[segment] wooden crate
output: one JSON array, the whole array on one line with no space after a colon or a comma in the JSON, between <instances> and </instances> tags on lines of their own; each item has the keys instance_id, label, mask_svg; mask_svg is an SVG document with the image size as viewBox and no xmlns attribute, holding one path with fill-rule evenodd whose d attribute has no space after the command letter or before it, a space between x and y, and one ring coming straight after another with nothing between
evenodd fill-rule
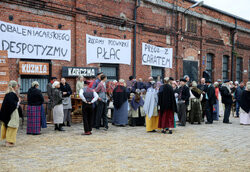
<instances>
[{"instance_id":1,"label":"wooden crate","mask_svg":"<svg viewBox=\"0 0 250 172\"><path fill-rule=\"evenodd\" d=\"M82 116L81 114L77 114L71 113L71 117L72 123L81 123L83 122L82 119L83 121Z\"/></svg>"}]
</instances>

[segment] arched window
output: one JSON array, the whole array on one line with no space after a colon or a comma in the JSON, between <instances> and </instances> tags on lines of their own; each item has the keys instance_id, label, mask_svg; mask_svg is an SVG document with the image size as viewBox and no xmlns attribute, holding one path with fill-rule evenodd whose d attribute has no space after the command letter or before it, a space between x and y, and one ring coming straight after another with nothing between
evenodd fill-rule
<instances>
[{"instance_id":1,"label":"arched window","mask_svg":"<svg viewBox=\"0 0 250 172\"><path fill-rule=\"evenodd\" d=\"M229 56L225 55L223 55L223 68L222 72L223 80L224 81L228 79L229 79L229 71L228 73L229 69Z\"/></svg>"},{"instance_id":2,"label":"arched window","mask_svg":"<svg viewBox=\"0 0 250 172\"><path fill-rule=\"evenodd\" d=\"M236 60L236 80L239 82L243 81L242 80L243 66L243 59L238 57Z\"/></svg>"},{"instance_id":3,"label":"arched window","mask_svg":"<svg viewBox=\"0 0 250 172\"><path fill-rule=\"evenodd\" d=\"M210 53L207 54L206 67L206 72L207 70L210 75L210 79L213 80L213 65L214 55Z\"/></svg>"}]
</instances>

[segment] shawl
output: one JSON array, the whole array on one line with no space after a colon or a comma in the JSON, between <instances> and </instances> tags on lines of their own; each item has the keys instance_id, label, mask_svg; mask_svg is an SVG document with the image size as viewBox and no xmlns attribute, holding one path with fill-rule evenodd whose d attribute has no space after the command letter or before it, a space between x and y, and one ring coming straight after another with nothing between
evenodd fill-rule
<instances>
[{"instance_id":1,"label":"shawl","mask_svg":"<svg viewBox=\"0 0 250 172\"><path fill-rule=\"evenodd\" d=\"M11 92L9 93L7 93L4 98L1 109L0 116L0 120L5 124L6 128L11 118L11 114L13 113L15 109L17 109L18 102L19 100L16 94L17 93Z\"/></svg>"},{"instance_id":2,"label":"shawl","mask_svg":"<svg viewBox=\"0 0 250 172\"><path fill-rule=\"evenodd\" d=\"M240 102L240 106L245 112L249 113L250 109L250 91L244 90L241 96Z\"/></svg>"},{"instance_id":3,"label":"shawl","mask_svg":"<svg viewBox=\"0 0 250 172\"><path fill-rule=\"evenodd\" d=\"M202 91L196 87L193 87L191 90L192 94L197 98L199 99L202 93Z\"/></svg>"},{"instance_id":4,"label":"shawl","mask_svg":"<svg viewBox=\"0 0 250 172\"><path fill-rule=\"evenodd\" d=\"M129 92L127 91L126 87L122 86L123 85L119 85L114 89L113 94L113 102L114 106L116 109L120 109L120 108L123 104L123 103L127 101L129 96Z\"/></svg>"},{"instance_id":5,"label":"shawl","mask_svg":"<svg viewBox=\"0 0 250 172\"><path fill-rule=\"evenodd\" d=\"M222 87L226 87L228 90L231 95L231 90L228 84L224 83L223 82Z\"/></svg>"},{"instance_id":6,"label":"shawl","mask_svg":"<svg viewBox=\"0 0 250 172\"><path fill-rule=\"evenodd\" d=\"M158 101L157 90L151 87L151 88L148 89L145 97L145 101L144 104L143 109L146 115L148 115L149 119L153 116L154 110L154 109L157 105Z\"/></svg>"},{"instance_id":7,"label":"shawl","mask_svg":"<svg viewBox=\"0 0 250 172\"><path fill-rule=\"evenodd\" d=\"M140 97L139 101L140 102L136 101L135 96L134 96L131 102L131 105L134 110L135 110L139 109L137 108L144 105L144 102L141 96Z\"/></svg>"},{"instance_id":8,"label":"shawl","mask_svg":"<svg viewBox=\"0 0 250 172\"><path fill-rule=\"evenodd\" d=\"M161 114L163 114L164 110L168 110L169 109L174 111L175 112L177 110L175 96L174 97L174 92L172 86L168 85L170 84L165 84L160 87L158 102L158 104L160 107Z\"/></svg>"}]
</instances>

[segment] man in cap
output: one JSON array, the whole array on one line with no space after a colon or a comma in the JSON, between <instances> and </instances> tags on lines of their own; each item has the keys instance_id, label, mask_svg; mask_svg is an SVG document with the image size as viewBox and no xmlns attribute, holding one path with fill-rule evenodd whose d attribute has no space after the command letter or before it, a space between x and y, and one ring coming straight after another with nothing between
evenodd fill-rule
<instances>
[{"instance_id":1,"label":"man in cap","mask_svg":"<svg viewBox=\"0 0 250 172\"><path fill-rule=\"evenodd\" d=\"M97 76L95 81L93 82L92 89L95 89L101 81L101 75L103 75L103 72L99 72L98 74L97 72Z\"/></svg>"},{"instance_id":2,"label":"man in cap","mask_svg":"<svg viewBox=\"0 0 250 172\"><path fill-rule=\"evenodd\" d=\"M212 124L213 122L213 105L216 104L216 100L215 89L213 85L212 84L211 80L206 80L207 90L206 96L205 94L207 100L206 107L206 114L207 120L206 124Z\"/></svg>"},{"instance_id":3,"label":"man in cap","mask_svg":"<svg viewBox=\"0 0 250 172\"><path fill-rule=\"evenodd\" d=\"M52 90L53 92L52 84L58 79L55 77L51 77L49 83L48 82L47 87L48 103L48 114L47 119L48 123L52 123L53 119L52 103Z\"/></svg>"},{"instance_id":4,"label":"man in cap","mask_svg":"<svg viewBox=\"0 0 250 172\"><path fill-rule=\"evenodd\" d=\"M207 99L206 101L206 95L205 97L207 90L207 86L205 82L206 81L205 78L201 78L201 80L200 84L196 87L202 91L203 97L201 102L202 108L202 120L204 123L204 119L206 112L206 103Z\"/></svg>"},{"instance_id":5,"label":"man in cap","mask_svg":"<svg viewBox=\"0 0 250 172\"><path fill-rule=\"evenodd\" d=\"M89 88L96 89L98 85L101 81L101 77L103 74L103 72L99 72L98 74L97 72L97 76L95 81L93 82L91 87ZM94 114L93 118L92 122L93 120L93 127L97 126L96 125L96 121L97 111L98 102L97 100L94 104L94 111L93 116Z\"/></svg>"},{"instance_id":6,"label":"man in cap","mask_svg":"<svg viewBox=\"0 0 250 172\"><path fill-rule=\"evenodd\" d=\"M177 102L178 109L177 107L178 111L178 117L180 122L179 126L185 126L186 124L186 113L187 107L189 103L189 99L190 95L189 89L186 85L186 82L188 82L184 79L180 79L180 87L177 91L178 95L178 104Z\"/></svg>"},{"instance_id":7,"label":"man in cap","mask_svg":"<svg viewBox=\"0 0 250 172\"><path fill-rule=\"evenodd\" d=\"M230 124L232 124L229 120L231 109L232 103L233 103L232 99L232 95L230 87L230 82L229 80L225 80L220 90L222 98L222 102L225 106L224 116L223 123Z\"/></svg>"}]
</instances>

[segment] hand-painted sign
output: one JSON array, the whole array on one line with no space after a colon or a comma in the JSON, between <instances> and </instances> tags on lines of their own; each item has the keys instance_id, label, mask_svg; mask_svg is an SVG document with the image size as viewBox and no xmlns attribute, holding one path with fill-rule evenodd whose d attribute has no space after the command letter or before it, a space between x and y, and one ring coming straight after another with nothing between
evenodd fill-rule
<instances>
[{"instance_id":1,"label":"hand-painted sign","mask_svg":"<svg viewBox=\"0 0 250 172\"><path fill-rule=\"evenodd\" d=\"M85 77L95 77L97 75L98 69L99 68L85 67L62 67L62 76L65 77L77 77L81 75Z\"/></svg>"},{"instance_id":2,"label":"hand-painted sign","mask_svg":"<svg viewBox=\"0 0 250 172\"><path fill-rule=\"evenodd\" d=\"M7 89L9 81L9 69L8 58L7 51L0 51L0 108L5 95L5 92Z\"/></svg>"},{"instance_id":3,"label":"hand-painted sign","mask_svg":"<svg viewBox=\"0 0 250 172\"><path fill-rule=\"evenodd\" d=\"M71 57L71 30L59 30L45 29L25 26L8 23L0 21L0 50L8 50L8 57L11 58L35 59L46 59L63 60L70 61Z\"/></svg>"},{"instance_id":4,"label":"hand-painted sign","mask_svg":"<svg viewBox=\"0 0 250 172\"><path fill-rule=\"evenodd\" d=\"M105 63L122 64L126 64L130 65L131 61L131 40L112 39L93 36L86 34L86 42L87 60L87 64L96 63Z\"/></svg>"},{"instance_id":5,"label":"hand-painted sign","mask_svg":"<svg viewBox=\"0 0 250 172\"><path fill-rule=\"evenodd\" d=\"M19 64L19 74L24 75L49 75L49 63L32 62L28 62L20 61Z\"/></svg>"},{"instance_id":6,"label":"hand-painted sign","mask_svg":"<svg viewBox=\"0 0 250 172\"><path fill-rule=\"evenodd\" d=\"M166 48L160 47L145 43L142 43L142 63L143 65L147 65L161 67L168 68L172 68L173 48Z\"/></svg>"}]
</instances>

